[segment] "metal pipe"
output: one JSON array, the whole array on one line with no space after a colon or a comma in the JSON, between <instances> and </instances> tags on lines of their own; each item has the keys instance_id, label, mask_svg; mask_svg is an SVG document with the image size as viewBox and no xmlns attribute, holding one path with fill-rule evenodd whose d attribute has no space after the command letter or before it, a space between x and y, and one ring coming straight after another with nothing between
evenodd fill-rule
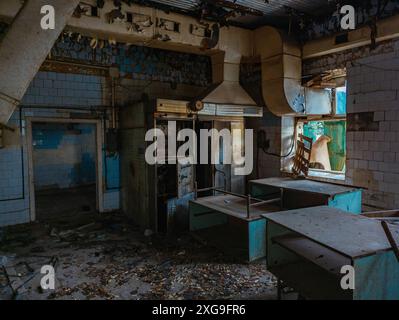
<instances>
[{"instance_id":1,"label":"metal pipe","mask_svg":"<svg viewBox=\"0 0 399 320\"><path fill-rule=\"evenodd\" d=\"M226 173L223 171L217 168L215 164L213 167L215 174L215 179L216 177L216 173L220 173L223 177L224 183L224 190L227 190L227 180Z\"/></svg>"},{"instance_id":2,"label":"metal pipe","mask_svg":"<svg viewBox=\"0 0 399 320\"><path fill-rule=\"evenodd\" d=\"M247 196L231 192L216 188L214 190L218 192L226 194L235 196L245 199L247 198Z\"/></svg>"},{"instance_id":3,"label":"metal pipe","mask_svg":"<svg viewBox=\"0 0 399 320\"><path fill-rule=\"evenodd\" d=\"M101 70L108 71L110 67L109 66L93 65L95 64L82 63L70 61L64 61L52 59L46 59L45 62L64 65L71 66L73 66L81 68L88 68Z\"/></svg>"},{"instance_id":4,"label":"metal pipe","mask_svg":"<svg viewBox=\"0 0 399 320\"><path fill-rule=\"evenodd\" d=\"M195 190L198 192L196 193L203 192L214 190L218 188L216 187L211 187L207 188L199 189Z\"/></svg>"},{"instance_id":5,"label":"metal pipe","mask_svg":"<svg viewBox=\"0 0 399 320\"><path fill-rule=\"evenodd\" d=\"M257 203L250 204L250 206L256 206L264 204L272 203L277 202L282 200L279 198L267 200L263 200L251 197L252 196L248 195L247 196L231 192L219 189L217 188L219 187L208 187L210 188L196 189L196 195L201 192L212 191L212 190L217 192L229 195L231 195L244 199L248 199L249 196L251 200L252 201L256 201Z\"/></svg>"},{"instance_id":6,"label":"metal pipe","mask_svg":"<svg viewBox=\"0 0 399 320\"><path fill-rule=\"evenodd\" d=\"M251 204L250 206L254 207L255 206L259 206L261 205L273 203L281 201L281 198L275 198L277 199L272 199L263 201L256 203Z\"/></svg>"},{"instance_id":7,"label":"metal pipe","mask_svg":"<svg viewBox=\"0 0 399 320\"><path fill-rule=\"evenodd\" d=\"M95 105L87 106L68 106L48 105L36 105L22 104L19 106L23 108L34 109L55 109L62 110L83 111L94 111L102 111L110 108L109 107L109 106L104 105L100 105L94 106Z\"/></svg>"},{"instance_id":8,"label":"metal pipe","mask_svg":"<svg viewBox=\"0 0 399 320\"><path fill-rule=\"evenodd\" d=\"M194 200L197 200L198 196L198 184L196 180L194 183Z\"/></svg>"},{"instance_id":9,"label":"metal pipe","mask_svg":"<svg viewBox=\"0 0 399 320\"><path fill-rule=\"evenodd\" d=\"M249 193L247 196L247 217L249 220L250 216L250 212L251 200L251 196Z\"/></svg>"},{"instance_id":10,"label":"metal pipe","mask_svg":"<svg viewBox=\"0 0 399 320\"><path fill-rule=\"evenodd\" d=\"M115 101L115 81L114 77L111 77L111 97L112 115L112 129L115 129L116 127L116 118Z\"/></svg>"},{"instance_id":11,"label":"metal pipe","mask_svg":"<svg viewBox=\"0 0 399 320\"><path fill-rule=\"evenodd\" d=\"M227 191L226 191L219 189L215 188L217 189L214 189L215 191L226 194L235 196L245 199L247 199L247 196L231 192ZM263 201L263 200L255 198L250 197L252 198L250 199L256 201L260 202Z\"/></svg>"}]
</instances>

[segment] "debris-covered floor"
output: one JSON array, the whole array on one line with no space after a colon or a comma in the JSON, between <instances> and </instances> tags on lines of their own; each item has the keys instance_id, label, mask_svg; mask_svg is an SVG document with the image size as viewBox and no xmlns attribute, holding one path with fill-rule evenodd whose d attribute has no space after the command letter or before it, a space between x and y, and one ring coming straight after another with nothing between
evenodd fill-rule
<instances>
[{"instance_id":1,"label":"debris-covered floor","mask_svg":"<svg viewBox=\"0 0 399 320\"><path fill-rule=\"evenodd\" d=\"M234 261L217 250L187 235L172 239L156 235L146 235L127 221L122 215L117 213L100 215L92 212L76 211L45 223L37 223L0 229L0 258L3 266L0 275L0 299L184 299L276 299L276 281L271 274L267 272L264 261L250 265ZM48 264L54 264L56 272L56 288L52 291L43 291L40 287L40 267Z\"/></svg>"}]
</instances>

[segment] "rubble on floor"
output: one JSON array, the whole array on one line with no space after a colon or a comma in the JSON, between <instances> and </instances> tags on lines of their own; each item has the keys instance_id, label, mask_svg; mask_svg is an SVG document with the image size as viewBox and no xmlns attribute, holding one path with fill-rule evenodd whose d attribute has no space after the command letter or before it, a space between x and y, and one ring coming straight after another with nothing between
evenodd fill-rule
<instances>
[{"instance_id":1,"label":"rubble on floor","mask_svg":"<svg viewBox=\"0 0 399 320\"><path fill-rule=\"evenodd\" d=\"M99 215L92 213L81 213L73 217L56 219L47 224L39 223L10 227L2 230L2 240L0 244L0 299L163 299L239 299L243 298L274 299L276 295L276 279L266 270L265 261L252 264L245 264L224 255L216 249L198 241L186 233L179 238L171 238L146 232L147 236L118 214ZM42 290L39 282L43 276L40 272L41 266L49 264L54 265L56 274L55 290Z\"/></svg>"}]
</instances>

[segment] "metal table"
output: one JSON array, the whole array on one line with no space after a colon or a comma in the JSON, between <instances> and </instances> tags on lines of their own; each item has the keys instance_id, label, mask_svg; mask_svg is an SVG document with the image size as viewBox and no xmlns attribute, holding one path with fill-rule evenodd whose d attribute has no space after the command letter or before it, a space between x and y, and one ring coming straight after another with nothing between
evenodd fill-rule
<instances>
[{"instance_id":1,"label":"metal table","mask_svg":"<svg viewBox=\"0 0 399 320\"><path fill-rule=\"evenodd\" d=\"M275 178L270 178L250 181L250 190L251 196L261 199L266 199L270 197L275 197L277 193L282 199L282 207L285 209L291 209L302 208L325 205L332 207L341 209L345 211L357 214L361 214L362 190L360 189L305 179L294 179L287 177L277 177Z\"/></svg>"},{"instance_id":2,"label":"metal table","mask_svg":"<svg viewBox=\"0 0 399 320\"><path fill-rule=\"evenodd\" d=\"M274 213L262 216L266 219L267 268L286 284L295 289L303 296L310 299L353 299L357 300L374 299L399 299L399 266L392 248L379 221L358 215L351 215L339 209L326 206L322 206ZM341 268L346 265L353 266L355 273L355 290L343 290L340 285L342 277Z\"/></svg>"},{"instance_id":3,"label":"metal table","mask_svg":"<svg viewBox=\"0 0 399 320\"><path fill-rule=\"evenodd\" d=\"M229 194L223 194L221 195L209 196L190 201L189 205L190 221L190 231L212 243L224 251L249 262L265 257L266 231L266 222L261 215L272 212L276 212L281 210L279 199L270 203L263 203L259 201L252 201L248 202L248 197Z\"/></svg>"}]
</instances>

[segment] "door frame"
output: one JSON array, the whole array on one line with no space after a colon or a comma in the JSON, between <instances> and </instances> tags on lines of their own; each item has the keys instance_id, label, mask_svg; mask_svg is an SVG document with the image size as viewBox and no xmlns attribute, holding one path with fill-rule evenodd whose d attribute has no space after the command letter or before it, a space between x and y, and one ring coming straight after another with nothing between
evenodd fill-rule
<instances>
[{"instance_id":1,"label":"door frame","mask_svg":"<svg viewBox=\"0 0 399 320\"><path fill-rule=\"evenodd\" d=\"M28 168L30 212L30 219L32 222L36 220L36 203L35 198L34 175L33 148L33 143L32 130L33 124L38 122L45 123L60 123L67 124L71 123L84 124L94 124L96 129L96 135L95 133L96 140L95 145L96 143L96 208L100 213L104 212L103 199L103 181L102 176L103 166L102 143L103 139L102 132L102 121L93 119L80 119L58 118L34 117L25 117L26 125L27 142L28 162Z\"/></svg>"}]
</instances>

